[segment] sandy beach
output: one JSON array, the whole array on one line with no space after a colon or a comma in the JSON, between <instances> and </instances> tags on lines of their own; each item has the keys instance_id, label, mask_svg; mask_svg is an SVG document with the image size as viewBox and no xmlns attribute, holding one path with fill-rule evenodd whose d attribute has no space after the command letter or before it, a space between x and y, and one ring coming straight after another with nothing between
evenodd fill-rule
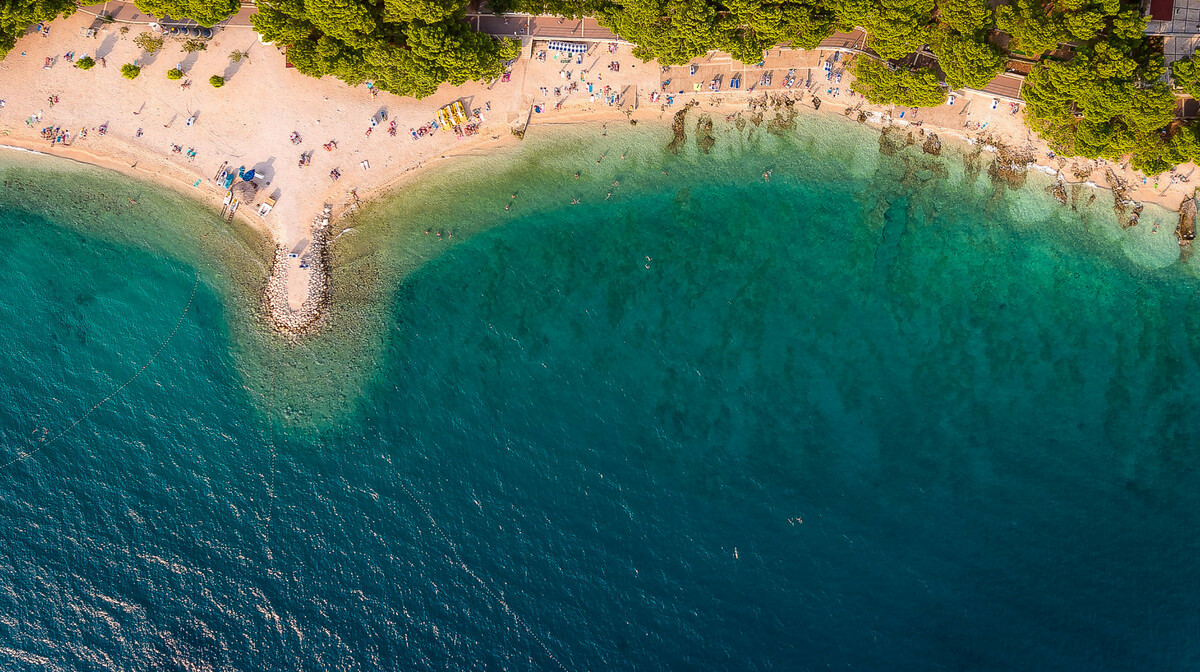
<instances>
[{"instance_id":1,"label":"sandy beach","mask_svg":"<svg viewBox=\"0 0 1200 672\"><path fill-rule=\"evenodd\" d=\"M1194 187L1174 179L1155 184L1117 165L1052 157L1009 104L983 95L959 95L954 105L913 111L872 107L850 90L851 75L826 83L821 65L834 52L771 50L760 68L748 68L721 54L709 54L691 75L687 66L664 69L633 57L628 44L596 43L580 61L545 51L545 42L527 43L506 81L443 87L425 100L408 99L327 78L316 80L287 67L281 49L261 43L252 28L234 25L218 31L204 51L185 53L179 40L167 38L161 51L147 55L133 40L148 27L139 23L110 23L85 38L97 7L54 22L48 37L30 31L0 65L0 143L82 161L166 184L220 209L227 190L215 180L222 167L254 169L258 188L252 202L241 204L235 215L268 233L278 244L277 265L267 298L270 319L285 330L301 332L319 316L323 297L311 295L321 255L309 255L315 224L398 186L401 180L431 163L518 142L512 131L547 123L647 121L666 124L686 102L695 98L704 108L729 113L746 109L748 102L773 92L797 98L804 113L846 114L849 107L860 108L877 124L916 124L949 140L997 142L1016 147L1068 180L1106 187L1108 170L1129 186L1126 197L1177 209ZM463 138L446 128L427 133L439 107L460 99L469 115L477 112L478 132ZM121 77L120 65L137 61L143 72L133 81ZM53 143L42 136L48 127L70 135L69 143ZM67 58L95 57L97 65L86 72L75 67ZM181 81L168 80L166 71L177 67L186 73ZM259 216L259 205L269 198L276 203L269 213ZM795 68L798 86L785 87L786 73ZM215 89L208 81L213 74L225 77L226 85ZM730 91L729 78L741 75L741 88ZM235 49L249 55L236 64L229 56ZM710 91L709 83L719 76L722 91ZM773 74L770 85L761 84L765 72ZM822 100L814 112L812 95Z\"/></svg>"}]
</instances>

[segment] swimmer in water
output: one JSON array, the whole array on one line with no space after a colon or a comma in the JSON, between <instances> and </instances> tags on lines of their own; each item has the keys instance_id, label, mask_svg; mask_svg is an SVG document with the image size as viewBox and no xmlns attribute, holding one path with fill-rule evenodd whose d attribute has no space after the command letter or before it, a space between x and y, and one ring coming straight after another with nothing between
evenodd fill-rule
<instances>
[{"instance_id":1,"label":"swimmer in water","mask_svg":"<svg viewBox=\"0 0 1200 672\"><path fill-rule=\"evenodd\" d=\"M580 175L580 172L576 172L574 175L575 180L576 179L579 179Z\"/></svg>"},{"instance_id":2,"label":"swimmer in water","mask_svg":"<svg viewBox=\"0 0 1200 672\"><path fill-rule=\"evenodd\" d=\"M581 201L577 198L576 198L571 201L571 203L572 205L581 203L579 202Z\"/></svg>"},{"instance_id":3,"label":"swimmer in water","mask_svg":"<svg viewBox=\"0 0 1200 672\"><path fill-rule=\"evenodd\" d=\"M618 181L614 181L612 184L613 187L615 187L619 186L619 182Z\"/></svg>"},{"instance_id":4,"label":"swimmer in water","mask_svg":"<svg viewBox=\"0 0 1200 672\"><path fill-rule=\"evenodd\" d=\"M506 204L505 209L507 212L510 208L510 204Z\"/></svg>"},{"instance_id":5,"label":"swimmer in water","mask_svg":"<svg viewBox=\"0 0 1200 672\"><path fill-rule=\"evenodd\" d=\"M611 198L612 194L611 190L610 192L607 193L605 200L609 200Z\"/></svg>"},{"instance_id":6,"label":"swimmer in water","mask_svg":"<svg viewBox=\"0 0 1200 672\"><path fill-rule=\"evenodd\" d=\"M515 199L517 196L516 192L511 195L511 199Z\"/></svg>"}]
</instances>

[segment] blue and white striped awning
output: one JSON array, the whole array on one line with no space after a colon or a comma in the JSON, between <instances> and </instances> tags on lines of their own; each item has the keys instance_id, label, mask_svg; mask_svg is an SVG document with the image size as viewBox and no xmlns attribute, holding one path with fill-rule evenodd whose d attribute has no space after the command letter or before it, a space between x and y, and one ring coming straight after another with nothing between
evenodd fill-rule
<instances>
[{"instance_id":1,"label":"blue and white striped awning","mask_svg":"<svg viewBox=\"0 0 1200 672\"><path fill-rule=\"evenodd\" d=\"M549 41L549 50L562 51L570 53L586 53L588 49L588 44L576 42L554 41Z\"/></svg>"}]
</instances>

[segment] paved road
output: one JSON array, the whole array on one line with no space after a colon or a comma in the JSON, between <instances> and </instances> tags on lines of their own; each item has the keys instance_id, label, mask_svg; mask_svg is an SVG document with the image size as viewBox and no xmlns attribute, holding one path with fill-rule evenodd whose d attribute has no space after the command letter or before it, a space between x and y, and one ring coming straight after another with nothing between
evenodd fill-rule
<instances>
[{"instance_id":1,"label":"paved road","mask_svg":"<svg viewBox=\"0 0 1200 672\"><path fill-rule=\"evenodd\" d=\"M623 41L606 28L600 26L595 19L589 18L574 20L550 16L510 15L499 16L492 14L475 14L467 14L467 20L477 31L500 37L531 37L537 39L561 39L582 41L619 42Z\"/></svg>"}]
</instances>

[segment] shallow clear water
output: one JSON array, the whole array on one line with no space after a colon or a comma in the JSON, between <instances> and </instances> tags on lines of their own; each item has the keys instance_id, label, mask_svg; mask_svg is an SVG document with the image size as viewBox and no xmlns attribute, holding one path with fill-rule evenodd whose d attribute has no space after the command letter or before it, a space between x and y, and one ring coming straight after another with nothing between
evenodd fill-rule
<instances>
[{"instance_id":1,"label":"shallow clear water","mask_svg":"<svg viewBox=\"0 0 1200 672\"><path fill-rule=\"evenodd\" d=\"M783 138L718 126L714 153L666 154L662 128L533 137L513 154L448 163L351 219L335 248L337 309L322 337L295 347L272 342L254 324L260 271L230 274L262 257L249 235L194 234L206 215L169 196L146 192L129 212L77 196L81 179L101 194L126 187L96 171L4 164L30 190L19 195L5 182L0 221L10 251L0 261L8 345L0 359L0 461L25 456L134 374L161 345L198 289L178 331L143 375L58 441L0 471L0 662L12 669L447 669L1186 669L1197 660L1197 417L1191 405L1199 355L1196 269L1179 264L1171 214L1149 212L1138 229L1118 229L1106 194L1072 212L1048 199L1035 176L1022 191L998 189L950 152L936 159L911 148L881 157L874 133L856 125L804 120Z\"/></svg>"}]
</instances>

